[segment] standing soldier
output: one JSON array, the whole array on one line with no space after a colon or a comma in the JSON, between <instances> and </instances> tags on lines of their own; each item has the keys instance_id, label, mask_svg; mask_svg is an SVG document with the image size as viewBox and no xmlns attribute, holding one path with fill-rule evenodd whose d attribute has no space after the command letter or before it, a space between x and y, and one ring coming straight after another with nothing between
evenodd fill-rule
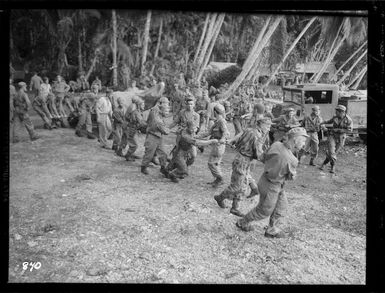
<instances>
[{"instance_id":1,"label":"standing soldier","mask_svg":"<svg viewBox=\"0 0 385 293\"><path fill-rule=\"evenodd\" d=\"M353 130L353 122L351 118L346 114L346 107L342 105L336 105L336 115L331 119L327 121L322 122L321 125L326 124L332 124L332 129L330 129L328 137L328 149L326 153L326 158L320 168L322 171L324 166L330 162L331 166L330 173L335 173L335 164L337 159L337 155L344 145L346 137L346 133Z\"/></svg>"},{"instance_id":2,"label":"standing soldier","mask_svg":"<svg viewBox=\"0 0 385 293\"><path fill-rule=\"evenodd\" d=\"M127 161L133 161L140 158L134 154L138 147L138 144L136 139L136 135L138 131L144 132L145 126L146 128L146 123L143 117L143 111L145 107L145 104L142 98L136 97L132 97L132 104L128 108L125 115L125 125L123 128L123 132L124 132L122 137L121 144L118 151L118 155L123 156L122 151L128 143L129 147L125 156Z\"/></svg>"},{"instance_id":3,"label":"standing soldier","mask_svg":"<svg viewBox=\"0 0 385 293\"><path fill-rule=\"evenodd\" d=\"M273 123L277 123L276 128L274 132L274 142L278 141L282 141L285 137L286 133L292 128L297 127L300 125L298 121L295 116L295 111L293 108L289 108L285 110L285 114L273 119L272 121Z\"/></svg>"},{"instance_id":4,"label":"standing soldier","mask_svg":"<svg viewBox=\"0 0 385 293\"><path fill-rule=\"evenodd\" d=\"M180 127L179 128L177 132L176 145L178 145L179 140L181 131L186 128L187 122L191 120L194 126L194 133L196 133L199 127L199 121L200 119L199 114L196 113L194 109L195 103L193 95L189 95L185 100L185 108L181 111L179 113L169 127L169 129L171 129L178 125ZM195 145L190 148L190 151L188 165L192 165L195 160L197 154L197 150Z\"/></svg>"},{"instance_id":5,"label":"standing soldier","mask_svg":"<svg viewBox=\"0 0 385 293\"><path fill-rule=\"evenodd\" d=\"M312 107L312 112L309 116L305 116L303 122L302 120L302 125L305 129L309 136L306 141L304 149L300 151L298 159L299 163L300 163L301 158L305 152L308 153L310 152L311 157L308 165L315 166L314 161L317 158L319 149L319 142L318 133L321 129L321 124L323 120L320 114L320 107L316 105Z\"/></svg>"},{"instance_id":6,"label":"standing soldier","mask_svg":"<svg viewBox=\"0 0 385 293\"><path fill-rule=\"evenodd\" d=\"M225 118L225 110L224 106L218 103L214 107L214 111L216 119L213 126L207 132L199 134L196 138L204 138L209 136L211 140L212 139L217 139L218 143L212 145L211 150L208 161L208 167L215 179L214 181L209 183L215 188L222 184L223 184L223 176L220 164L221 164L223 155L225 151L225 146L226 142L230 136L230 134L227 128L227 124Z\"/></svg>"},{"instance_id":7,"label":"standing soldier","mask_svg":"<svg viewBox=\"0 0 385 293\"><path fill-rule=\"evenodd\" d=\"M265 165L263 173L259 179L258 186L260 197L258 205L250 211L242 218L235 223L237 227L246 232L254 230L250 223L253 221L258 221L266 218L270 216L269 224L265 232L265 237L276 238L282 238L286 236L284 232L279 227L286 213L287 207L287 199L283 189L286 180L293 180L296 175L296 168L298 164L298 160L293 153L300 150L304 145L307 137L306 130L301 127L291 129L288 133L288 139L283 143L278 141L272 144L270 148L262 157L262 161Z\"/></svg>"},{"instance_id":8,"label":"standing soldier","mask_svg":"<svg viewBox=\"0 0 385 293\"><path fill-rule=\"evenodd\" d=\"M167 117L169 110L169 100L165 97L161 97L158 102L151 110L148 117L147 122L147 134L146 139L144 144L145 148L145 154L144 154L141 166L141 172L147 176L149 174L147 169L150 163L153 159L155 154L159 159L161 167L161 173L167 176L166 166L167 162L167 155L164 149L163 136L169 134L169 130L166 126L165 118Z\"/></svg>"},{"instance_id":9,"label":"standing soldier","mask_svg":"<svg viewBox=\"0 0 385 293\"><path fill-rule=\"evenodd\" d=\"M229 142L234 147L237 152L237 154L232 164L231 184L220 194L213 197L221 208L225 208L224 200L227 199L232 200L232 208L230 209L230 213L243 218L243 214L238 209L240 200L245 193L249 184L249 177L251 163L254 159L261 160L264 151L262 147L264 145L264 141L266 137L265 133L267 133L271 124L271 120L268 118L260 118L256 123L254 128L249 128Z\"/></svg>"},{"instance_id":10,"label":"standing soldier","mask_svg":"<svg viewBox=\"0 0 385 293\"><path fill-rule=\"evenodd\" d=\"M23 124L27 130L29 134L31 141L33 141L39 138L35 131L32 123L28 114L31 104L27 94L26 93L27 88L27 84L23 82L18 83L19 88L14 97L13 104L14 108L12 129L11 129L13 136L13 142L15 143L19 141L17 134L17 130L18 124Z\"/></svg>"},{"instance_id":11,"label":"standing soldier","mask_svg":"<svg viewBox=\"0 0 385 293\"><path fill-rule=\"evenodd\" d=\"M104 95L102 95L96 100L95 109L97 119L99 134L99 141L101 145L102 148L110 149L109 143L108 142L108 138L110 134L111 130L111 122L109 116L113 115L112 114L112 107L110 102L108 98ZM99 90L99 85L94 84L92 87L96 86Z\"/></svg>"},{"instance_id":12,"label":"standing soldier","mask_svg":"<svg viewBox=\"0 0 385 293\"><path fill-rule=\"evenodd\" d=\"M123 105L122 98L119 97L117 100L117 106L113 111L112 118L113 116L113 144L112 148L116 153L118 155L123 156L122 151L120 148L123 132L123 126L125 123L125 114Z\"/></svg>"},{"instance_id":13,"label":"standing soldier","mask_svg":"<svg viewBox=\"0 0 385 293\"><path fill-rule=\"evenodd\" d=\"M37 72L33 72L33 75L31 79L29 88L32 92L33 98L34 98L39 95L39 93L40 87L43 82L43 81L40 76L37 75Z\"/></svg>"},{"instance_id":14,"label":"standing soldier","mask_svg":"<svg viewBox=\"0 0 385 293\"><path fill-rule=\"evenodd\" d=\"M98 86L99 92L100 90L101 92L102 86L101 80L97 77L99 76L96 76L94 81L93 81L91 86L96 85Z\"/></svg>"},{"instance_id":15,"label":"standing soldier","mask_svg":"<svg viewBox=\"0 0 385 293\"><path fill-rule=\"evenodd\" d=\"M83 137L83 127L85 124L87 138L91 139L95 139L96 138L92 132L92 118L91 113L93 109L97 97L98 91L98 87L96 86L92 88L93 92L88 93L84 93L81 97L79 101L79 119L78 123L76 127L75 134L80 137Z\"/></svg>"},{"instance_id":16,"label":"standing soldier","mask_svg":"<svg viewBox=\"0 0 385 293\"><path fill-rule=\"evenodd\" d=\"M57 82L55 83L54 90L58 104L59 108L59 113L61 118L67 117L67 115L63 107L63 101L66 94L70 89L69 85L68 85L60 75L58 75L57 78Z\"/></svg>"}]
</instances>

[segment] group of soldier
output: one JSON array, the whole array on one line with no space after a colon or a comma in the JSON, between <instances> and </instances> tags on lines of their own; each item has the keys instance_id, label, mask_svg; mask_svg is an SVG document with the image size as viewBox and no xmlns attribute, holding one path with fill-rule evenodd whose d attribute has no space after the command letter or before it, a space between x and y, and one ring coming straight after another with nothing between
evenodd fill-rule
<instances>
[{"instance_id":1,"label":"group of soldier","mask_svg":"<svg viewBox=\"0 0 385 293\"><path fill-rule=\"evenodd\" d=\"M137 137L139 132L146 134L140 172L149 176L148 166L152 163L160 166L160 172L167 178L176 183L189 175L188 169L195 161L198 151L204 152L206 147L210 148L207 164L214 180L208 184L216 189L225 183L221 164L227 146L233 149L236 154L232 164L232 171L229 185L219 194L213 197L219 207L226 208L225 200L232 200L231 213L241 218L235 224L244 231L252 231L251 222L271 217L265 233L266 237L278 238L285 237L280 227L287 208L287 201L284 189L285 181L295 179L296 169L304 154L310 154L310 165L315 166L315 160L318 156L319 144L318 132L325 128L324 124L332 124L326 157L320 168L323 169L326 164L331 163L330 172L335 173L336 155L343 146L346 138L346 133L352 130L352 120L346 113L346 108L342 105L336 106L336 114L330 121L322 121L319 107L314 105L310 114L305 113L303 121L297 121L294 108L288 108L283 115L276 118L271 113L272 106L264 100L264 92L254 90L252 85L243 84L229 100L224 99L224 94L228 88L226 84L217 89L208 85L204 78L200 83L190 79L187 84L182 73L175 81L173 90L170 95L172 105L166 96L161 96L149 111L147 119L144 118L145 101L138 96L134 96L127 110L121 98L114 103L111 90L100 93L101 85L98 81L94 82L89 93L82 95L78 101L64 100L68 91L88 90L89 85L81 76L76 84L68 85L58 76L53 95L46 78L40 82L40 87L36 90L37 79L34 75L31 81L31 89L35 91L34 108L44 120L48 128L53 128L52 120L65 118L62 103L70 104L77 117L75 135L96 138L92 133L91 114L95 110L99 131L99 141L102 147L114 150L117 156L121 156L130 162L141 158L135 154L138 147ZM11 88L13 119L17 118L24 123L32 139L38 138L27 114L29 105L25 82L20 82L18 92ZM239 209L239 203L245 196L252 197L259 194L259 204L244 215ZM171 159L167 154L164 144L164 138L171 133L176 134L175 146L171 152ZM264 169L257 184L252 177L256 160L264 163ZM231 137L227 122L233 122L235 135ZM53 110L54 105L58 105L58 111ZM112 137L112 147L108 142ZM168 112L172 107L172 115Z\"/></svg>"}]
</instances>

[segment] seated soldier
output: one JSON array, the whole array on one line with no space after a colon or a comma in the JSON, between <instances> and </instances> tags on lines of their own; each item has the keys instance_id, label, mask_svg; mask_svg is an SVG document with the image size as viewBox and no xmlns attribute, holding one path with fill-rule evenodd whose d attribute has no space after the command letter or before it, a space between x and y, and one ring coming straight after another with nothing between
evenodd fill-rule
<instances>
[{"instance_id":1,"label":"seated soldier","mask_svg":"<svg viewBox=\"0 0 385 293\"><path fill-rule=\"evenodd\" d=\"M178 183L180 178L182 179L188 176L188 169L187 162L188 156L191 152L193 146L204 146L209 145L214 143L218 143L218 139L205 140L207 141L195 139L195 132L194 134L195 126L193 121L189 120L186 124L186 128L181 131L179 139L176 146L172 152L172 158L166 169L168 172L168 176L173 182Z\"/></svg>"}]
</instances>

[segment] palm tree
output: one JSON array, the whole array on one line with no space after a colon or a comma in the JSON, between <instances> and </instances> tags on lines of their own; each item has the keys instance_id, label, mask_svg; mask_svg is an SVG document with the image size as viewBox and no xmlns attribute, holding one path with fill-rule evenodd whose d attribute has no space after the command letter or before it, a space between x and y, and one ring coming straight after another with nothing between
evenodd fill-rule
<instances>
[{"instance_id":1,"label":"palm tree","mask_svg":"<svg viewBox=\"0 0 385 293\"><path fill-rule=\"evenodd\" d=\"M113 64L112 63L113 70L113 86L117 86L118 82L117 67L117 25L116 12L113 8L112 13L112 27L113 31L112 40L112 46Z\"/></svg>"},{"instance_id":2,"label":"palm tree","mask_svg":"<svg viewBox=\"0 0 385 293\"><path fill-rule=\"evenodd\" d=\"M367 50L365 50L360 56L353 64L345 73L341 78L336 84L339 85L348 77L353 69L367 53Z\"/></svg>"},{"instance_id":3,"label":"palm tree","mask_svg":"<svg viewBox=\"0 0 385 293\"><path fill-rule=\"evenodd\" d=\"M142 56L140 69L141 71L141 76L144 72L144 68L147 56L147 50L149 38L150 25L151 21L151 10L148 10L147 13L146 21L145 26L143 39Z\"/></svg>"}]
</instances>

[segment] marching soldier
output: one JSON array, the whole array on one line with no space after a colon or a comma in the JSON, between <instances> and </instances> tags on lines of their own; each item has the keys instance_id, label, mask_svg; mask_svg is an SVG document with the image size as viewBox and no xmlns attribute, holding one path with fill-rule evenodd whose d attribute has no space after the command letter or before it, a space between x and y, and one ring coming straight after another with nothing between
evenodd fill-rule
<instances>
[{"instance_id":1,"label":"marching soldier","mask_svg":"<svg viewBox=\"0 0 385 293\"><path fill-rule=\"evenodd\" d=\"M223 176L220 164L221 164L223 155L225 151L225 144L230 136L230 134L227 128L227 124L225 118L225 111L224 106L218 103L214 107L214 112L216 119L212 127L207 132L199 134L196 138L204 138L209 136L211 140L212 139L217 139L219 143L211 145L211 150L208 162L208 166L211 172L215 179L214 181L209 183L215 188L222 184L223 184Z\"/></svg>"},{"instance_id":2,"label":"marching soldier","mask_svg":"<svg viewBox=\"0 0 385 293\"><path fill-rule=\"evenodd\" d=\"M144 145L145 149L145 153L142 160L141 168L141 172L146 175L149 174L147 169L150 163L153 159L155 154L158 157L161 168L161 173L167 176L166 163L167 165L167 155L164 148L163 137L164 135L168 135L170 131L166 126L165 118L167 117L169 110L169 100L165 97L161 97L158 102L150 111L147 121L147 134L146 139Z\"/></svg>"},{"instance_id":3,"label":"marching soldier","mask_svg":"<svg viewBox=\"0 0 385 293\"><path fill-rule=\"evenodd\" d=\"M147 125L143 117L143 111L145 107L145 103L142 99L138 97L132 98L132 103L127 110L125 116L125 122L123 128L123 134L120 147L119 146L118 155L123 156L122 151L128 143L129 147L125 156L127 161L133 161L140 158L134 154L138 147L136 139L136 135L139 130L143 132Z\"/></svg>"},{"instance_id":4,"label":"marching soldier","mask_svg":"<svg viewBox=\"0 0 385 293\"><path fill-rule=\"evenodd\" d=\"M336 115L332 119L320 123L321 125L326 124L332 124L332 128L329 132L328 139L328 149L326 153L326 158L320 168L322 171L324 166L330 162L331 166L330 173L335 173L335 164L337 159L337 155L344 145L346 137L346 133L353 130L353 122L351 118L346 114L346 107L342 105L336 105Z\"/></svg>"},{"instance_id":5,"label":"marching soldier","mask_svg":"<svg viewBox=\"0 0 385 293\"><path fill-rule=\"evenodd\" d=\"M225 208L224 200L227 199L232 200L232 208L230 209L230 213L242 217L244 216L238 209L241 197L245 195L246 190L249 184L249 176L251 163L254 159L261 160L264 151L262 146L264 145L267 133L271 124L271 120L268 118L259 118L256 123L255 128L249 128L239 135L235 137L228 143L234 146L237 154L232 164L231 184L219 195L213 196L221 208Z\"/></svg>"},{"instance_id":6,"label":"marching soldier","mask_svg":"<svg viewBox=\"0 0 385 293\"><path fill-rule=\"evenodd\" d=\"M269 224L265 232L265 237L276 238L282 238L286 236L284 232L279 227L286 212L287 208L287 199L283 189L286 180L293 180L296 175L296 168L299 162L293 153L302 149L305 143L307 135L305 129L301 127L292 128L288 133L288 139L283 143L279 141L273 143L269 150L262 156L262 161L265 165L263 173L259 179L258 186L260 197L258 205L247 213L243 218L239 219L236 223L237 227L246 232L254 230L250 222L257 221L270 217Z\"/></svg>"},{"instance_id":7,"label":"marching soldier","mask_svg":"<svg viewBox=\"0 0 385 293\"><path fill-rule=\"evenodd\" d=\"M309 136L306 141L304 149L300 151L298 159L299 163L304 153L310 153L311 157L308 165L315 166L314 161L317 158L319 149L319 142L318 133L321 129L321 124L323 120L320 114L320 107L316 105L312 107L312 112L309 116L305 116L302 122L302 126L304 127L307 132Z\"/></svg>"},{"instance_id":8,"label":"marching soldier","mask_svg":"<svg viewBox=\"0 0 385 293\"><path fill-rule=\"evenodd\" d=\"M19 82L18 85L19 89L14 96L13 104L14 108L13 117L13 122L11 131L13 135L13 142L15 143L19 142L17 134L17 130L18 124L23 124L27 130L29 134L31 141L39 139L39 137L36 133L33 125L28 114L28 112L31 106L31 103L26 92L27 88L27 84L24 82Z\"/></svg>"}]
</instances>

